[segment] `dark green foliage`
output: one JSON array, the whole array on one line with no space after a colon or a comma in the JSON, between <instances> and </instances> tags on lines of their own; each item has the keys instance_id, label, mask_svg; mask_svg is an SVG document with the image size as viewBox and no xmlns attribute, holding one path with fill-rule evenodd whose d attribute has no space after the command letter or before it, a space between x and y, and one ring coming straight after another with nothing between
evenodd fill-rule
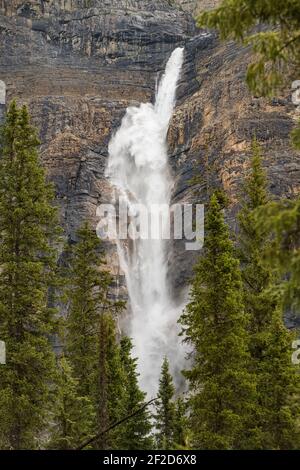
<instances>
[{"instance_id":1,"label":"dark green foliage","mask_svg":"<svg viewBox=\"0 0 300 470\"><path fill-rule=\"evenodd\" d=\"M223 0L219 7L209 12L204 12L198 19L199 26L205 26L218 29L222 39L232 38L246 45L250 44L255 54L255 61L248 66L247 81L250 88L257 94L265 95L274 93L278 87L284 80L285 76L292 77L286 72L294 71L295 80L299 78L300 62L300 0ZM293 134L294 143L299 148L299 139L300 127L297 127ZM262 27L257 28L257 25L263 25L269 28Z\"/></svg>"},{"instance_id":2,"label":"dark green foliage","mask_svg":"<svg viewBox=\"0 0 300 470\"><path fill-rule=\"evenodd\" d=\"M83 441L91 436L93 432L93 427L95 420L95 416L93 406L89 398L78 395L78 380L74 378L73 371L68 361L65 357L61 357L58 361L58 376L56 382L54 410L50 419L54 423L51 432L51 440L47 447L51 449L76 449Z\"/></svg>"},{"instance_id":3,"label":"dark green foliage","mask_svg":"<svg viewBox=\"0 0 300 470\"><path fill-rule=\"evenodd\" d=\"M118 312L124 304L110 300L108 293L111 277L105 269L105 262L100 253L101 243L97 236L95 231L91 229L87 222L77 232L78 242L67 249L69 267L66 272L68 285L67 290L67 297L69 306L66 324L66 350L78 384L80 396L87 397L94 406L95 418L94 428L95 434L105 429L124 416L124 375L121 363L119 346L117 345L115 323L112 314ZM117 445L118 435L113 431L104 435L95 443L95 447L100 449L115 448Z\"/></svg>"},{"instance_id":4,"label":"dark green foliage","mask_svg":"<svg viewBox=\"0 0 300 470\"><path fill-rule=\"evenodd\" d=\"M0 368L0 442L2 448L22 449L38 447L40 435L44 431L47 421L47 409L50 400L49 385L53 379L55 367L55 361L48 336L54 329L53 310L48 304L48 289L56 284L55 253L51 246L58 233L56 225L56 211L53 205L54 194L52 186L46 183L44 172L40 164L37 151L39 144L35 129L30 125L28 112L25 106L20 109L12 101L7 114L6 121L1 133L0 192L0 338L6 342L7 350L7 365Z\"/></svg>"},{"instance_id":5,"label":"dark green foliage","mask_svg":"<svg viewBox=\"0 0 300 470\"><path fill-rule=\"evenodd\" d=\"M157 430L156 438L157 448L165 450L174 449L175 444L174 440L175 434L175 424L176 410L174 400L175 390L172 377L169 371L169 363L167 358L164 358L161 371L158 394L157 396L158 400L155 406L156 410L155 416L155 426Z\"/></svg>"},{"instance_id":6,"label":"dark green foliage","mask_svg":"<svg viewBox=\"0 0 300 470\"><path fill-rule=\"evenodd\" d=\"M300 43L300 4L299 0L276 1L272 0L223 0L218 8L212 11L203 13L197 20L200 25L218 29L222 39L232 38L237 41L252 45L254 52L258 54L258 60L249 67L247 80L250 86L256 92L264 94L274 90L280 81L283 70L282 65L289 62L296 63L299 68L300 61L299 47ZM264 31L255 31L254 27L259 24L269 25L272 30Z\"/></svg>"},{"instance_id":7,"label":"dark green foliage","mask_svg":"<svg viewBox=\"0 0 300 470\"><path fill-rule=\"evenodd\" d=\"M252 188L248 188L248 199L251 204L245 207L242 212L241 227L247 236L242 242L250 244L249 251L252 257L256 256L257 263L251 263L248 269L253 269L252 277L260 279L256 274L258 260L260 264L260 270L264 270L269 277L270 266L281 275L282 282L279 287L285 295L285 302L291 306L299 306L300 302L300 239L299 235L300 231L300 202L299 198L295 200L288 200L284 199L279 202L268 201L266 195L264 200L250 202L253 197L249 191ZM265 192L265 182L258 180L257 175L254 174L250 180L256 187ZM264 244L264 254L268 262L265 263L262 256L261 244ZM259 156L256 160L256 165L259 165ZM270 235L266 243L266 234ZM255 158L252 163L255 164Z\"/></svg>"},{"instance_id":8,"label":"dark green foliage","mask_svg":"<svg viewBox=\"0 0 300 470\"><path fill-rule=\"evenodd\" d=\"M188 422L187 413L187 404L181 396L175 401L175 418L174 433L173 440L174 438L175 447L179 449L187 449L189 444L188 442L189 434Z\"/></svg>"},{"instance_id":9,"label":"dark green foliage","mask_svg":"<svg viewBox=\"0 0 300 470\"><path fill-rule=\"evenodd\" d=\"M298 123L292 131L291 135L292 143L296 149L300 149L300 121L298 121Z\"/></svg>"},{"instance_id":10,"label":"dark green foliage","mask_svg":"<svg viewBox=\"0 0 300 470\"><path fill-rule=\"evenodd\" d=\"M246 290L246 299L248 305L257 301L256 293L261 291L272 282L272 271L263 263L263 252L270 243L269 234L263 225L257 223L257 218L256 209L265 206L269 201L269 196L267 190L267 185L266 176L261 164L261 152L259 144L254 139L252 146L251 174L244 184L241 204L242 206L238 216L240 231L239 243L240 247L239 253L243 268L243 279Z\"/></svg>"},{"instance_id":11,"label":"dark green foliage","mask_svg":"<svg viewBox=\"0 0 300 470\"><path fill-rule=\"evenodd\" d=\"M107 305L107 291L111 278L104 268L105 263L100 251L101 243L94 231L86 221L77 232L78 242L66 248L68 267L65 273L67 282L66 295L68 305L66 343L68 355L74 371L75 377L79 380L80 392L83 396L90 396L95 395L95 387L97 373L99 333L99 320L100 314Z\"/></svg>"},{"instance_id":12,"label":"dark green foliage","mask_svg":"<svg viewBox=\"0 0 300 470\"><path fill-rule=\"evenodd\" d=\"M106 429L111 425L124 417L126 412L124 403L125 397L125 390L124 386L125 380L125 376L121 361L121 357L119 345L117 343L116 336L115 322L110 312L106 312L101 314L97 327L98 335L97 348L98 350L97 355L98 359L97 370L97 380L96 395L94 399L97 413L97 428L98 432ZM119 448L119 441L120 437L119 432L117 428L102 436L96 443L95 447L99 449L115 449Z\"/></svg>"},{"instance_id":13,"label":"dark green foliage","mask_svg":"<svg viewBox=\"0 0 300 470\"><path fill-rule=\"evenodd\" d=\"M136 410L142 407L145 403L146 394L140 390L138 383L138 374L136 370L137 364L137 359L132 357L132 345L131 340L127 337L123 337L120 344L121 350L121 362L124 374L124 379L123 386L125 390L124 399L124 416L128 416ZM126 450L136 450L149 449L153 448L153 443L150 434L152 426L151 425L149 412L147 408L133 418L129 420L118 429L118 432L120 436L118 442L119 448Z\"/></svg>"},{"instance_id":14,"label":"dark green foliage","mask_svg":"<svg viewBox=\"0 0 300 470\"><path fill-rule=\"evenodd\" d=\"M274 310L272 320L257 333L254 339L254 344L256 347L253 353L256 370L258 378L258 393L259 405L261 408L261 418L262 448L267 449L279 449L284 450L299 449L299 443L300 432L299 423L299 369L291 363L292 350L291 346L294 338L293 334L287 330L282 321L282 310L279 308Z\"/></svg>"},{"instance_id":15,"label":"dark green foliage","mask_svg":"<svg viewBox=\"0 0 300 470\"><path fill-rule=\"evenodd\" d=\"M244 194L242 202L242 208L239 214L240 230L240 254L243 267L242 274L244 290L245 307L250 319L249 326L249 338L252 366L257 378L258 405L260 409L256 420L261 433L261 445L263 449L291 449L297 446L297 433L296 418L299 411L299 404L295 398L299 392L299 376L296 368L291 361L293 334L286 329L283 322L282 302L280 288L278 291L278 274L265 260L265 255L271 244L270 235L263 224L257 223L257 210L263 208L269 201L267 190L266 177L261 165L261 153L258 144L254 140L251 167L251 173L244 186Z\"/></svg>"},{"instance_id":16,"label":"dark green foliage","mask_svg":"<svg viewBox=\"0 0 300 470\"><path fill-rule=\"evenodd\" d=\"M274 93L278 85L286 74L291 84L293 76L299 79L300 63L300 0L223 0L218 8L210 12L203 13L198 20L200 25L218 29L223 39L232 38L247 44L252 44L256 59L249 67L247 77L248 84L255 93L262 94L269 94ZM270 259L288 281L284 287L290 304L299 304L300 300L300 236L300 202L298 197L295 201L283 200L279 203L271 202L262 209L260 222L268 231L273 233L273 241L270 251ZM293 142L296 148L300 149L300 123L292 132ZM252 28L260 24L267 25L268 29L261 30Z\"/></svg>"},{"instance_id":17,"label":"dark green foliage","mask_svg":"<svg viewBox=\"0 0 300 470\"><path fill-rule=\"evenodd\" d=\"M258 222L266 228L272 235L272 241L267 252L269 263L281 273L283 281L281 287L285 295L285 301L288 306L299 308L300 302L300 236L300 198L293 200L284 199L279 202L271 202L260 210L258 216Z\"/></svg>"},{"instance_id":18,"label":"dark green foliage","mask_svg":"<svg viewBox=\"0 0 300 470\"><path fill-rule=\"evenodd\" d=\"M169 363L167 358L164 358L161 370L161 374L159 382L158 399L155 405L154 424L156 431L154 436L156 441L156 448L165 450L176 449L183 449L187 448L188 442L188 431L187 408L187 404L182 397L175 398L175 389L172 376L169 371Z\"/></svg>"},{"instance_id":19,"label":"dark green foliage","mask_svg":"<svg viewBox=\"0 0 300 470\"><path fill-rule=\"evenodd\" d=\"M235 258L233 245L229 238L228 228L224 221L222 212L216 196L212 195L209 210L206 217L204 254L197 263L191 293L191 300L181 318L181 322L188 342L192 347L193 367L184 373L189 380L191 393L190 404L191 414L190 423L193 447L203 449L227 449L250 448L255 445L256 434L254 428L255 424L251 422L255 408L255 377L249 373L249 354L247 350L247 333L248 319L244 311L242 291L242 284L238 260Z\"/></svg>"}]
</instances>

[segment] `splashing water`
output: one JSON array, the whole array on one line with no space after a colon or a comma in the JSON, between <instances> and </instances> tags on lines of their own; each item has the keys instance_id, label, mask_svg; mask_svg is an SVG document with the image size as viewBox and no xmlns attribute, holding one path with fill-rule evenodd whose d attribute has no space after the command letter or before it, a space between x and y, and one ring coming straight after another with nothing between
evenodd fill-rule
<instances>
[{"instance_id":1,"label":"splashing water","mask_svg":"<svg viewBox=\"0 0 300 470\"><path fill-rule=\"evenodd\" d=\"M168 165L166 138L169 124L175 104L176 87L183 61L183 48L177 48L173 52L166 66L165 72L160 81L156 94L155 104L143 103L138 107L128 107L120 127L109 143L109 158L106 173L115 189L115 195L125 197L128 205L142 204L152 211L154 206L160 212L160 218L151 219L151 231L159 228L152 224L158 224L162 227L167 224L168 213L159 208L169 208L171 195L172 181ZM156 393L162 360L165 355L169 357L174 371L182 366L183 353L179 344L177 323L178 309L172 304L167 279L167 259L169 240L157 239L117 240L118 254L121 267L125 274L130 304L130 333L134 342L136 354L139 360L140 385L150 396Z\"/></svg>"}]
</instances>

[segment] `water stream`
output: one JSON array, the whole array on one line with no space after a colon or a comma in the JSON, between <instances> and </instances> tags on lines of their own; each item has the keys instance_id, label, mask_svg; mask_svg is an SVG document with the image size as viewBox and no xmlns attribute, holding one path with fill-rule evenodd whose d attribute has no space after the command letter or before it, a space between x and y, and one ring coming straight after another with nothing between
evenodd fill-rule
<instances>
[{"instance_id":1,"label":"water stream","mask_svg":"<svg viewBox=\"0 0 300 470\"><path fill-rule=\"evenodd\" d=\"M115 189L115 200L121 195L131 209L131 218L138 217L139 203L159 217L151 217L150 228L152 234L162 233L168 222L168 213L173 183L168 163L166 138L175 103L177 85L183 61L184 48L178 48L173 51L168 61L163 75L157 87L154 104L144 102L137 107L128 107L119 128L109 142L109 157L106 174ZM125 274L129 298L130 318L129 333L135 345L135 353L139 360L140 385L151 396L156 395L161 363L164 356L168 356L174 368L181 368L183 354L177 334L178 329L176 324L179 312L173 304L169 289L167 259L170 241L154 236L147 239L125 240L117 240L120 265Z\"/></svg>"}]
</instances>

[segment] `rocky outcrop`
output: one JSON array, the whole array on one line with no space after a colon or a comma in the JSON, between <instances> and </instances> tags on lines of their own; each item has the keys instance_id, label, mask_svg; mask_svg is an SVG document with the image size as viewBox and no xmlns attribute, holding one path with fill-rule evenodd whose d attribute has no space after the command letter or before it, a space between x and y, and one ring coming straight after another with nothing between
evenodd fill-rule
<instances>
[{"instance_id":1,"label":"rocky outcrop","mask_svg":"<svg viewBox=\"0 0 300 470\"><path fill-rule=\"evenodd\" d=\"M198 13L202 11L210 10L214 8L220 4L221 0L174 0L174 3L178 4L181 8L191 13L196 15Z\"/></svg>"},{"instance_id":2,"label":"rocky outcrop","mask_svg":"<svg viewBox=\"0 0 300 470\"><path fill-rule=\"evenodd\" d=\"M6 100L6 84L2 81L0 79L0 123L2 122L5 116Z\"/></svg>"},{"instance_id":3,"label":"rocky outcrop","mask_svg":"<svg viewBox=\"0 0 300 470\"><path fill-rule=\"evenodd\" d=\"M229 220L233 225L238 191L249 162L249 148L251 139L255 133L265 149L265 165L269 176L271 189L276 197L284 194L293 197L300 189L300 157L289 147L289 132L293 124L294 110L288 92L280 99L270 101L251 97L244 83L245 69L249 61L249 52L232 44L220 45L215 35L204 33L196 29L191 15L176 3L168 0L27 0L0 0L0 79L6 83L8 100L14 97L29 105L34 122L39 129L42 142L41 155L50 177L54 182L66 236L74 240L76 227L88 216L96 225L95 211L98 203L110 201L110 188L103 174L107 159L107 146L111 135L119 124L126 107L130 104L153 99L155 82L172 50L179 45L185 45L185 61L178 91L178 105L169 130L170 162L175 180L173 201L206 201L211 186L223 186L230 197ZM185 251L181 243L176 243L170 262L170 271L175 292L179 293L190 275L195 253ZM107 243L106 247L113 273L120 274L114 247ZM202 179L193 185L190 181L198 174Z\"/></svg>"},{"instance_id":4,"label":"rocky outcrop","mask_svg":"<svg viewBox=\"0 0 300 470\"><path fill-rule=\"evenodd\" d=\"M220 45L215 37L209 36L204 48L197 46L194 60L196 64L196 79L199 85L198 90L191 95L184 98L177 108L169 132L170 160L175 178L174 201L192 201L206 202L208 193L215 187L221 187L225 189L230 201L226 216L233 229L237 230L236 223L237 201L243 179L249 167L249 160L251 141L255 135L262 146L264 155L264 164L268 176L270 189L275 199L284 196L292 198L300 193L300 155L291 149L289 134L297 117L296 109L291 100L291 90L287 89L281 98L267 99L253 97L248 90L244 79L247 66L251 59L250 52L233 44ZM179 286L184 285L191 273L191 268L195 258L195 253L185 251L183 243L177 242L174 251L171 269L173 277Z\"/></svg>"},{"instance_id":5,"label":"rocky outcrop","mask_svg":"<svg viewBox=\"0 0 300 470\"><path fill-rule=\"evenodd\" d=\"M29 105L34 124L38 127L42 143L41 155L50 177L55 183L57 198L61 211L61 218L68 238L74 239L76 229L87 216L96 224L95 212L98 203L110 201L110 189L103 173L107 159L107 147L111 134L119 124L124 111L129 104L150 100L154 94L156 78L163 69L172 50L179 44L183 45L196 34L192 18L185 12L177 9L166 0L154 2L148 0L46 1L9 1L0 2L0 78L7 84L7 99L15 98ZM118 266L115 251L111 245L106 246L113 273L118 274Z\"/></svg>"}]
</instances>

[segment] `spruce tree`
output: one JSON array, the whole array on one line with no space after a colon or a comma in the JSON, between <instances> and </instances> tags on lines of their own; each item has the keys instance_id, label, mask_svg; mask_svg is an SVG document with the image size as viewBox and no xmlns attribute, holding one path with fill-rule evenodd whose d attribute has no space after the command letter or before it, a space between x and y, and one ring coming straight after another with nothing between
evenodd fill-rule
<instances>
[{"instance_id":1,"label":"spruce tree","mask_svg":"<svg viewBox=\"0 0 300 470\"><path fill-rule=\"evenodd\" d=\"M179 396L175 403L175 418L174 435L174 439L175 447L179 449L187 449L189 445L189 430L188 425L187 408L187 404L183 398Z\"/></svg>"},{"instance_id":2,"label":"spruce tree","mask_svg":"<svg viewBox=\"0 0 300 470\"><path fill-rule=\"evenodd\" d=\"M8 110L5 123L1 133L0 185L0 338L6 342L7 352L7 365L0 367L0 440L2 448L19 449L36 448L39 444L39 438L47 423L47 406L50 396L49 387L54 377L55 360L49 339L54 327L54 310L48 306L48 289L56 284L56 253L52 247L58 232L56 224L56 211L53 206L54 194L52 186L46 182L45 174L40 162L38 154L39 142L36 131L31 125L27 107L18 108L13 101Z\"/></svg>"},{"instance_id":3,"label":"spruce tree","mask_svg":"<svg viewBox=\"0 0 300 470\"><path fill-rule=\"evenodd\" d=\"M53 449L75 449L85 440L92 436L94 432L94 425L95 419L94 408L89 398L85 396L80 396L78 392L78 381L74 376L72 368L66 357L58 358L58 376L56 382L54 410L52 413L51 420L53 423L51 431L51 439L47 447Z\"/></svg>"},{"instance_id":4,"label":"spruce tree","mask_svg":"<svg viewBox=\"0 0 300 470\"><path fill-rule=\"evenodd\" d=\"M252 45L254 56L253 62L248 66L247 81L250 88L255 94L269 95L274 94L279 85L288 80L288 85L292 84L293 78L298 81L300 66L300 0L275 1L271 0L224 0L212 11L202 13L198 19L198 25L203 27L216 28L220 33L221 39L232 39L247 45ZM273 242L270 257L280 270L283 277L289 281L284 283L286 297L285 301L292 307L300 305L300 239L299 235L300 219L300 199L298 195L293 201L285 198L278 202L270 202L261 213L260 223L272 232ZM300 149L300 121L292 132L292 141L296 149ZM255 26L264 24L264 30Z\"/></svg>"},{"instance_id":5,"label":"spruce tree","mask_svg":"<svg viewBox=\"0 0 300 470\"><path fill-rule=\"evenodd\" d=\"M239 240L244 292L245 307L250 319L249 326L249 340L252 362L252 366L257 378L257 385L259 412L259 427L261 431L261 448L282 449L295 448L299 431L296 426L298 409L296 398L299 391L299 377L296 369L291 360L293 335L285 326L283 321L282 298L278 285L278 274L266 261L264 256L270 247L270 235L265 229L264 225L257 222L257 210L262 209L269 201L266 176L261 163L261 151L256 139L252 145L251 173L244 185L242 208L239 214L240 229Z\"/></svg>"},{"instance_id":6,"label":"spruce tree","mask_svg":"<svg viewBox=\"0 0 300 470\"><path fill-rule=\"evenodd\" d=\"M124 416L123 402L124 388L124 376L120 356L120 349L117 343L115 323L113 315L118 313L123 306L121 302L114 301L109 298L109 286L111 282L111 277L106 269L104 259L101 253L101 243L94 231L86 221L78 230L76 243L67 248L67 260L68 266L65 273L67 284L66 295L68 302L68 310L66 324L66 351L74 372L74 377L78 380L80 396L87 397L93 404L95 415L95 434L99 433ZM117 444L117 433L113 431L105 434L94 443L94 447L100 449L115 448Z\"/></svg>"},{"instance_id":7,"label":"spruce tree","mask_svg":"<svg viewBox=\"0 0 300 470\"><path fill-rule=\"evenodd\" d=\"M95 392L95 386L97 379L97 374L99 333L97 329L100 313L106 301L107 291L110 281L110 275L104 270L105 261L100 251L101 243L94 230L90 227L87 221L77 230L77 242L66 247L66 255L67 267L65 271L67 308L66 333L66 351L75 375L79 382L81 395L91 397Z\"/></svg>"},{"instance_id":8,"label":"spruce tree","mask_svg":"<svg viewBox=\"0 0 300 470\"><path fill-rule=\"evenodd\" d=\"M223 0L215 9L201 14L198 19L198 26L218 29L222 39L233 39L243 44L252 46L254 59L248 66L247 77L247 82L251 90L256 94L268 95L274 94L278 87L288 79L288 84L299 79L300 63L300 0L275 1L271 0ZM293 131L292 136L293 142L296 148L300 149L300 122ZM263 30L256 25L264 25Z\"/></svg>"},{"instance_id":9,"label":"spruce tree","mask_svg":"<svg viewBox=\"0 0 300 470\"><path fill-rule=\"evenodd\" d=\"M190 407L191 411L190 426L193 433L192 440L193 446L200 449L232 449L251 448L256 437L254 430L255 423L251 422L255 408L255 377L249 373L249 354L247 348L247 318L245 314L242 295L242 284L239 263L235 256L233 245L229 238L229 231L224 219L217 197L212 195L205 225L206 235L203 254L196 265L191 294L191 300L180 320L186 337L186 341L191 345L193 365L185 374L190 383Z\"/></svg>"},{"instance_id":10,"label":"spruce tree","mask_svg":"<svg viewBox=\"0 0 300 470\"><path fill-rule=\"evenodd\" d=\"M131 339L125 336L122 339L120 344L121 362L123 368L125 381L123 385L125 389L124 402L124 416L128 416L136 410L142 407L145 403L146 394L140 390L138 383L138 374L136 370L137 366L137 359L132 357L132 344ZM129 420L118 429L121 436L119 440L119 445L121 449L128 450L140 450L153 448L153 443L150 434L152 427L148 410L144 409L141 413L137 414L134 419Z\"/></svg>"},{"instance_id":11,"label":"spruce tree","mask_svg":"<svg viewBox=\"0 0 300 470\"><path fill-rule=\"evenodd\" d=\"M300 239L299 235L300 231L300 197L294 200L284 198L278 202L272 201L258 211L258 219L260 224L265 227L265 230L270 232L272 236L270 246L267 252L268 262L276 269L278 269L282 279L281 288L284 294L284 298L285 306L291 309L299 309L300 303Z\"/></svg>"},{"instance_id":12,"label":"spruce tree","mask_svg":"<svg viewBox=\"0 0 300 470\"><path fill-rule=\"evenodd\" d=\"M176 422L175 424L176 411L174 399L175 390L172 377L169 371L169 363L167 358L165 357L162 364L161 373L157 398L158 398L157 402L155 405L156 411L154 416L155 420L155 425L157 432L155 435L157 447L158 449L167 450L174 449L175 443L174 441L175 435Z\"/></svg>"},{"instance_id":13,"label":"spruce tree","mask_svg":"<svg viewBox=\"0 0 300 470\"><path fill-rule=\"evenodd\" d=\"M254 138L252 145L251 174L243 186L243 193L241 203L241 209L238 216L239 226L239 256L243 267L242 274L246 306L250 315L250 329L259 327L266 319L267 313L273 312L273 302L270 298L269 306L256 295L262 293L265 288L269 286L274 278L273 271L270 267L263 262L263 255L270 242L269 233L262 224L257 224L257 209L265 206L269 201L266 176L261 163L261 150L258 142ZM251 326L252 321L256 324Z\"/></svg>"},{"instance_id":14,"label":"spruce tree","mask_svg":"<svg viewBox=\"0 0 300 470\"><path fill-rule=\"evenodd\" d=\"M97 426L98 432L105 430L114 423L126 416L125 397L125 375L121 361L121 354L119 345L117 343L115 321L110 311L100 315L97 327L99 335L98 348L98 363L97 384L95 401L97 417ZM95 448L104 450L107 449L116 449L120 448L121 435L118 428L117 428L101 436L95 443Z\"/></svg>"}]
</instances>

